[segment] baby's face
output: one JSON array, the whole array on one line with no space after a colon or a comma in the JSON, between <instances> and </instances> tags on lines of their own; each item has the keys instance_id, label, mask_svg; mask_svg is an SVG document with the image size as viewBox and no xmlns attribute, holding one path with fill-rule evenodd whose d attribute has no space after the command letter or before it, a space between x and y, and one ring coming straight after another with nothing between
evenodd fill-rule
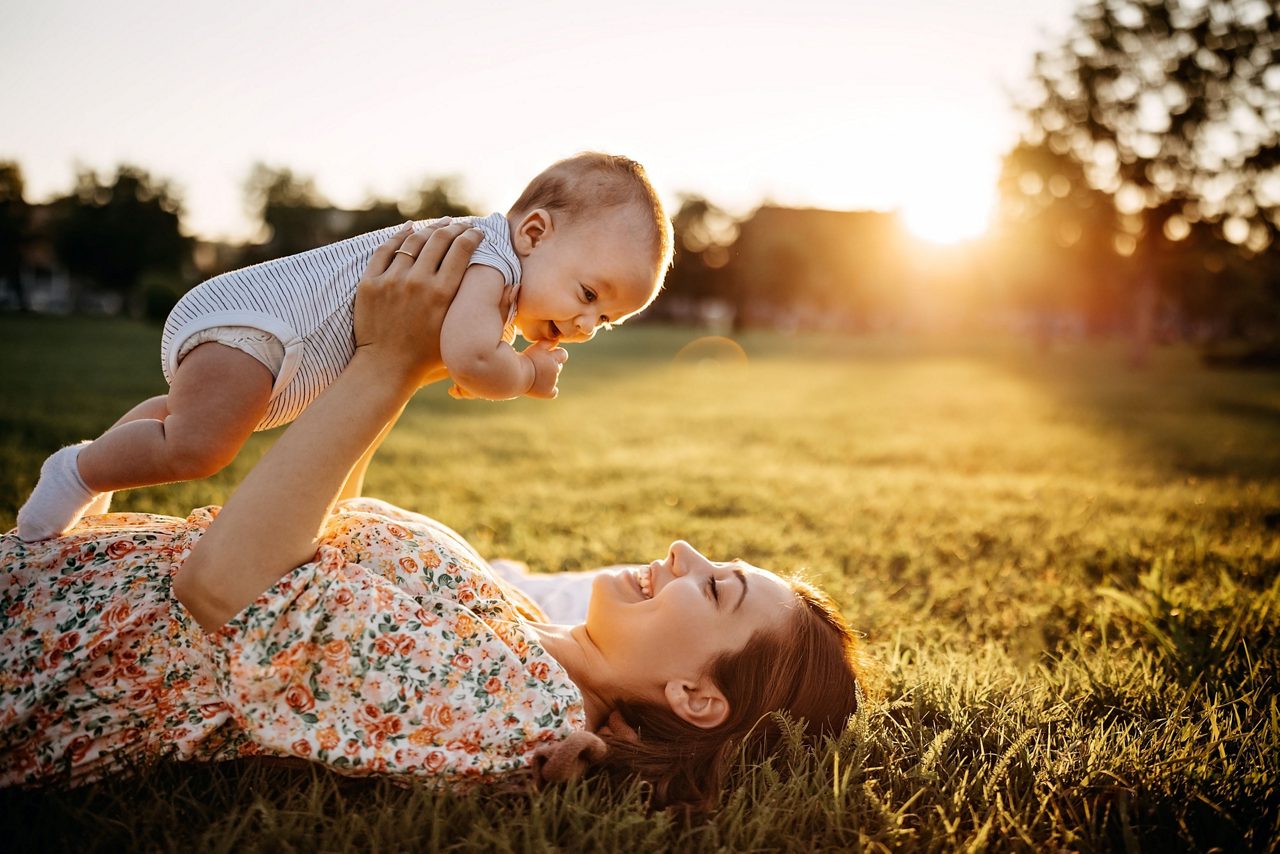
<instances>
[{"instance_id":1,"label":"baby's face","mask_svg":"<svg viewBox=\"0 0 1280 854\"><path fill-rule=\"evenodd\" d=\"M600 326L620 322L644 307L659 284L659 273L652 245L651 229L635 209L622 207L570 222L554 222L537 240L521 244L522 237L517 235L517 250L522 252L522 279L515 323L526 340L576 343L590 340Z\"/></svg>"}]
</instances>

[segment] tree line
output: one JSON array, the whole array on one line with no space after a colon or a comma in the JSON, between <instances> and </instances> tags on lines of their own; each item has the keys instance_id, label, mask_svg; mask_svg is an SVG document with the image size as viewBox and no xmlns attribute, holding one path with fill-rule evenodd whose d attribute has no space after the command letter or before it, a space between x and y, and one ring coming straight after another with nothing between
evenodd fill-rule
<instances>
[{"instance_id":1,"label":"tree line","mask_svg":"<svg viewBox=\"0 0 1280 854\"><path fill-rule=\"evenodd\" d=\"M1239 340L1280 351L1280 10L1266 0L1085 0L1061 43L1036 55L1028 92L1018 104L1026 129L1003 163L998 220L987 238L945 254L910 241L891 214L797 211L764 206L741 221L698 194L681 196L673 216L679 250L655 314L682 318L709 306L728 314L736 326L793 324L853 328L910 324L923 313L952 318L987 318L1011 311L1049 331L1066 316L1087 331L1132 333L1136 361L1157 336L1173 334ZM0 277L13 282L30 242L38 236L52 246L60 265L78 279L161 307L193 283L193 242L181 229L182 201L170 183L135 166L120 166L112 176L81 170L70 192L41 207L26 203L19 164L0 162ZM331 206L309 177L258 163L245 182L246 201L261 223L263 240L222 255L223 268L281 256L406 219L475 213L454 179L428 178L405 200L374 199L356 211Z\"/></svg>"},{"instance_id":2,"label":"tree line","mask_svg":"<svg viewBox=\"0 0 1280 854\"><path fill-rule=\"evenodd\" d=\"M18 162L0 162L0 278L11 285L20 308L26 308L24 264L29 264L35 247L45 248L45 261L54 263L83 286L132 298L146 315L164 314L170 304L203 276L289 254L406 220L473 213L472 206L462 198L455 178L426 178L406 200L373 199L357 210L342 210L331 205L317 189L314 180L286 168L255 164L244 185L245 201L261 226L262 241L224 249L212 266L194 264L197 241L182 231L183 200L170 182L136 165L125 164L104 175L87 168L77 172L72 190L40 206L26 201L23 173Z\"/></svg>"}]
</instances>

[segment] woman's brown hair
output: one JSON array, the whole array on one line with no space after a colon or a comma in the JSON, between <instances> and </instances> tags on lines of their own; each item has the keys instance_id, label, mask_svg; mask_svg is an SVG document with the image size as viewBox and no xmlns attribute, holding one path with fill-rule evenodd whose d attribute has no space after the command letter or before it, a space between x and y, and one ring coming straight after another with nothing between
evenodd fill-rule
<instances>
[{"instance_id":1,"label":"woman's brown hair","mask_svg":"<svg viewBox=\"0 0 1280 854\"><path fill-rule=\"evenodd\" d=\"M729 701L730 715L718 726L705 729L685 721L664 705L649 703L619 703L617 710L639 738L601 733L609 751L595 767L615 778L638 777L652 785L654 807L682 805L708 810L715 805L736 751L743 747L753 757L772 752L782 734L771 713L780 712L806 724L809 738L840 734L861 703L855 634L829 597L803 580L788 580L799 604L786 630L756 632L740 650L722 655L711 664L709 673Z\"/></svg>"}]
</instances>

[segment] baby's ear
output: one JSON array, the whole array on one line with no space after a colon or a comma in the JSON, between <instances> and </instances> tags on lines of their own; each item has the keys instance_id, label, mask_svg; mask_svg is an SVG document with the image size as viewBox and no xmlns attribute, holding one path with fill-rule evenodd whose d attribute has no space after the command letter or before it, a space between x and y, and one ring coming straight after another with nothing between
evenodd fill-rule
<instances>
[{"instance_id":1,"label":"baby's ear","mask_svg":"<svg viewBox=\"0 0 1280 854\"><path fill-rule=\"evenodd\" d=\"M513 234L513 244L518 254L522 256L530 254L551 232L553 228L552 217L549 211L539 208L526 213L520 220Z\"/></svg>"}]
</instances>

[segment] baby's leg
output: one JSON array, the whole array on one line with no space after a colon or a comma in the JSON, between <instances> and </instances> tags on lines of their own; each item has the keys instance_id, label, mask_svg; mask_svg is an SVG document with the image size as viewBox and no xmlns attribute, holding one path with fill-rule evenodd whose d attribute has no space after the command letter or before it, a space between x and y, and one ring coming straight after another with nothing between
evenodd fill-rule
<instances>
[{"instance_id":1,"label":"baby's leg","mask_svg":"<svg viewBox=\"0 0 1280 854\"><path fill-rule=\"evenodd\" d=\"M232 460L267 411L273 380L271 373L259 360L235 348L212 342L197 346L184 358L175 371L169 394L140 404L79 454L79 472L87 486L97 492L203 478L220 471Z\"/></svg>"},{"instance_id":2,"label":"baby's leg","mask_svg":"<svg viewBox=\"0 0 1280 854\"><path fill-rule=\"evenodd\" d=\"M27 541L58 535L70 527L99 499L98 493L210 476L228 465L266 412L273 382L271 372L257 359L239 350L216 343L206 343L194 348L177 367L168 396L151 399L134 408L94 442L62 449L46 460L35 490L19 512L19 535Z\"/></svg>"},{"instance_id":3,"label":"baby's leg","mask_svg":"<svg viewBox=\"0 0 1280 854\"><path fill-rule=\"evenodd\" d=\"M163 419L168 415L167 395L160 395L144 401L136 406L114 423L113 427L131 421L142 419ZM84 516L102 515L109 512L113 495L112 491L96 493L84 512Z\"/></svg>"}]
</instances>

